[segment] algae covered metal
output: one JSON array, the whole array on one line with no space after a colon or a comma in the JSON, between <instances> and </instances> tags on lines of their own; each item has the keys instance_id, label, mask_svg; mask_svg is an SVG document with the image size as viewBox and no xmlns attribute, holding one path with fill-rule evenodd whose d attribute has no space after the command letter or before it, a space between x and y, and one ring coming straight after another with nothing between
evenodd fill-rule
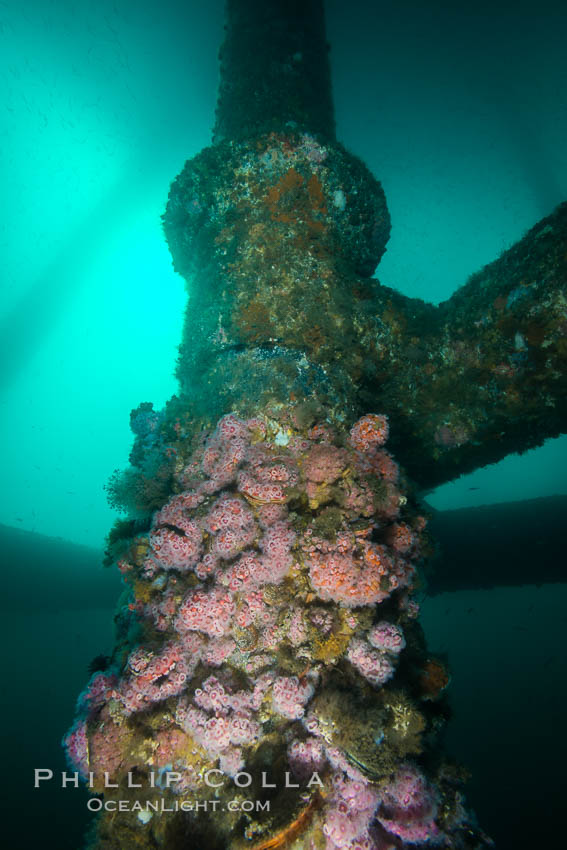
<instances>
[{"instance_id":1,"label":"algae covered metal","mask_svg":"<svg viewBox=\"0 0 567 850\"><path fill-rule=\"evenodd\" d=\"M429 655L418 620L419 569L431 549L425 516L406 470L423 485L448 478L517 447L533 444L564 422L564 331L565 209L561 209L440 308L405 298L371 277L388 241L390 222L383 189L363 164L335 141L322 2L229 0L214 145L188 162L172 186L162 222L176 270L187 279L189 297L177 372L180 391L161 412L144 402L130 416L135 439L128 468L108 484L112 503L130 513L109 534L107 560L123 573L126 588L118 609L116 648L107 668L94 674L80 698L77 719L64 741L70 761L96 794L92 807L101 811L90 841L93 848L187 848L373 850L420 846L467 848L490 846L464 803L461 772L442 751L441 734L448 717L445 692L450 677L442 660ZM544 427L538 405L544 397L558 409Z\"/></svg>"}]
</instances>

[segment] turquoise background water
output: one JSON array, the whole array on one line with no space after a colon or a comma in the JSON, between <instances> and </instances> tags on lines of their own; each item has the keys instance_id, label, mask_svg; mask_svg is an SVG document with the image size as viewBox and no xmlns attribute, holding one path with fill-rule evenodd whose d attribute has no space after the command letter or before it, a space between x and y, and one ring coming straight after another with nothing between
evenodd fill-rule
<instances>
[{"instance_id":1,"label":"turquoise background water","mask_svg":"<svg viewBox=\"0 0 567 850\"><path fill-rule=\"evenodd\" d=\"M103 485L114 469L125 465L131 442L128 411L145 399L161 405L176 389L172 374L185 302L184 283L173 273L159 224L169 184L186 160L209 142L218 80L217 51L222 38L223 2L41 0L0 0L1 266L0 331L0 523L99 547L114 517L106 504ZM444 0L371 3L330 0L327 5L339 139L365 160L384 184L393 220L392 238L377 276L407 294L439 302L567 197L567 92L567 19L559 1L483 3L468 7ZM475 769L471 793L487 828L518 850L518 834L537 847L553 834L553 816L559 817L563 704L561 642L565 624L565 588L549 587L446 595L425 601L423 622L433 651L449 651L456 718L449 731L449 747ZM23 823L57 850L76 847L83 820L83 798L32 798L22 791L32 766L63 766L58 740L71 719L75 695L84 684L88 659L112 645L111 605L93 608L83 582L76 609L59 608L58 589L72 580L57 573L57 562L45 561L54 578L52 599L33 600L19 610L2 612L10 661L6 670L9 740L4 763L26 771L21 783L12 786L23 813L12 825L17 846L35 846L22 838ZM447 485L430 495L431 505L446 508L566 492L567 437Z\"/></svg>"},{"instance_id":2,"label":"turquoise background water","mask_svg":"<svg viewBox=\"0 0 567 850\"><path fill-rule=\"evenodd\" d=\"M0 81L2 146L0 228L2 289L0 313L1 462L4 485L0 493L0 522L99 546L112 520L102 488L112 470L124 465L130 443L128 412L142 400L160 405L176 390L172 374L185 300L183 281L173 273L159 223L170 182L186 160L209 142L218 80L217 51L223 34L222 0L201 3L47 0L0 3ZM339 139L364 159L383 182L393 219L392 238L377 275L405 293L437 302L446 298L475 270L490 261L567 196L567 96L566 21L560 4L549 0L464 6L450 2L344 3L334 0L327 3ZM516 457L444 487L431 496L432 505L442 508L566 491L566 437L520 458Z\"/></svg>"}]
</instances>

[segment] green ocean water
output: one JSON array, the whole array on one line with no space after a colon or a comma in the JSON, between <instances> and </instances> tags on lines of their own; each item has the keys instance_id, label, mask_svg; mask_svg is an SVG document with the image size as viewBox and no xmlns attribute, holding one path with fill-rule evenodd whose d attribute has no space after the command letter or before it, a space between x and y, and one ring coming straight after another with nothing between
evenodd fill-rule
<instances>
[{"instance_id":1,"label":"green ocean water","mask_svg":"<svg viewBox=\"0 0 567 850\"><path fill-rule=\"evenodd\" d=\"M217 53L223 30L223 3L32 0L26 4L0 1L1 157L0 443L1 456L0 524L100 549L113 519L102 487L114 469L125 465L131 441L128 411L146 399L160 407L176 388L172 375L185 301L184 282L174 274L159 224L170 182L185 160L209 143L218 81ZM558 1L462 5L449 2L351 3L329 0L327 7L339 139L363 159L384 184L393 223L392 239L376 276L410 296L440 302L567 197L566 13ZM537 567L534 563L534 585L424 600L424 624L433 650L448 651L452 667L455 717L447 736L448 746L474 770L470 796L487 831L499 838L498 847L539 846L553 838L560 811L561 720L563 699L560 645L565 624L564 586L537 587ZM29 786L32 766L64 767L58 741L68 725L92 655L111 649L113 589L91 606L91 584L62 572L59 560L46 556L40 567L53 577L39 604L27 573L10 579L25 584L30 603L3 612L7 669L5 783L12 813L8 828L21 846L78 847L84 819L84 792L50 790L41 800ZM427 498L440 510L567 492L567 437L439 488ZM77 583L78 607L61 606L63 590ZM87 559L90 580L99 581L96 563Z\"/></svg>"},{"instance_id":2,"label":"green ocean water","mask_svg":"<svg viewBox=\"0 0 567 850\"><path fill-rule=\"evenodd\" d=\"M564 652L567 585L551 585L441 594L423 602L421 619L432 651L447 653L452 672L451 705L454 715L446 732L446 749L472 771L467 793L484 829L494 838L498 848L553 846L563 822L563 782L566 747L562 732L567 694ZM113 640L111 599L106 607L94 607L2 612L3 624L9 635L19 635L18 652L11 655L4 673L12 687L7 695L5 729L11 730L2 749L7 781L3 796L11 815L4 823L5 834L21 847L33 847L41 836L41 847L76 850L88 821L85 789L61 788L61 772L67 769L59 743L72 718L74 699L84 686L86 661L101 652L110 652ZM36 767L53 769L55 779L33 790L33 772ZM56 562L44 566L57 570Z\"/></svg>"}]
</instances>

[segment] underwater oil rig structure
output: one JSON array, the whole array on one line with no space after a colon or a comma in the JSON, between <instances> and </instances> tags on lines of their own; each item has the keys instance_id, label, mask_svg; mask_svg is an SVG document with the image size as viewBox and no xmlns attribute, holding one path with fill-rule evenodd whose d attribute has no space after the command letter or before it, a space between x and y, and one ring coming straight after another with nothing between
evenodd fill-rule
<instances>
[{"instance_id":1,"label":"underwater oil rig structure","mask_svg":"<svg viewBox=\"0 0 567 850\"><path fill-rule=\"evenodd\" d=\"M336 140L323 0L228 0L213 144L188 162L172 184L162 224L176 270L187 280L189 296L177 372L179 391L161 412L144 402L130 415L135 439L129 466L108 485L112 501L130 514L109 532L107 561L118 566L126 585L116 616L115 653L92 676L80 698L77 719L64 740L68 759L93 793L93 810L101 811L88 841L97 850L148 848L195 850L383 850L409 847L480 848L492 845L467 808L461 769L445 754L440 739L448 715L444 697L449 675L442 660L429 655L419 621L420 570L433 549L419 492L563 432L567 416L565 285L567 274L567 205L563 205L438 306L404 296L372 277L389 238L390 221L383 188L365 166Z\"/></svg>"}]
</instances>

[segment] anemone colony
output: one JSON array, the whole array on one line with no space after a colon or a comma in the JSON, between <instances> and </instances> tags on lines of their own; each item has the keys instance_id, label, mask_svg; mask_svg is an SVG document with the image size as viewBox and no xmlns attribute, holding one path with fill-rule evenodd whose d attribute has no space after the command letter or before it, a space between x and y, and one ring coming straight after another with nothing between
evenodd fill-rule
<instances>
[{"instance_id":1,"label":"anemone colony","mask_svg":"<svg viewBox=\"0 0 567 850\"><path fill-rule=\"evenodd\" d=\"M442 695L446 678L435 686L413 599L426 522L407 495L405 479L386 447L388 425L386 417L366 414L342 435L326 422L313 421L313 411L290 405L246 420L232 414L222 417L212 432L189 437L178 419L176 443L165 447L160 440L161 417L146 405L133 419L140 455L173 450L172 496L153 514L148 531L113 541L113 550L127 586L118 619L118 643L109 669L94 674L79 700L78 718L64 741L71 764L108 801L128 800L128 810L100 817L94 846L232 847L381 848L424 844L457 847L482 846L463 805L459 773L432 746L445 719Z\"/></svg>"},{"instance_id":2,"label":"anemone colony","mask_svg":"<svg viewBox=\"0 0 567 850\"><path fill-rule=\"evenodd\" d=\"M423 481L476 462L483 439L478 417L485 415L488 452L502 415L530 403L516 390L533 353L495 377L478 351L498 352L519 314L500 327L501 310L546 309L546 360L532 360L539 377L533 393L556 393L558 384L557 237L565 209L529 239L531 263L556 263L545 279L549 299L536 299L536 287L502 305L480 278L438 319L432 306L402 298L371 277L388 240L390 224L383 190L362 163L335 141L322 1L229 0L214 144L190 161L172 184L163 225L176 270L187 279L190 294L177 372L181 392L161 412L144 402L130 416L135 439L128 470L114 476L108 488L113 504L129 514L108 535L107 563L117 565L126 585L116 613L116 646L106 669L97 669L79 699L76 721L64 740L69 760L95 793L101 810L88 841L98 850L123 848L361 850L414 847L478 848L490 845L464 804L461 771L446 758L439 740L448 717L445 690L450 678L441 660L429 656L417 618L420 567L428 551L426 519L409 480L391 452L400 450ZM458 404L466 378L475 373L466 407ZM525 441L533 439L535 422L528 410ZM466 347L469 325L476 343ZM505 278L512 291L515 272Z\"/></svg>"}]
</instances>

